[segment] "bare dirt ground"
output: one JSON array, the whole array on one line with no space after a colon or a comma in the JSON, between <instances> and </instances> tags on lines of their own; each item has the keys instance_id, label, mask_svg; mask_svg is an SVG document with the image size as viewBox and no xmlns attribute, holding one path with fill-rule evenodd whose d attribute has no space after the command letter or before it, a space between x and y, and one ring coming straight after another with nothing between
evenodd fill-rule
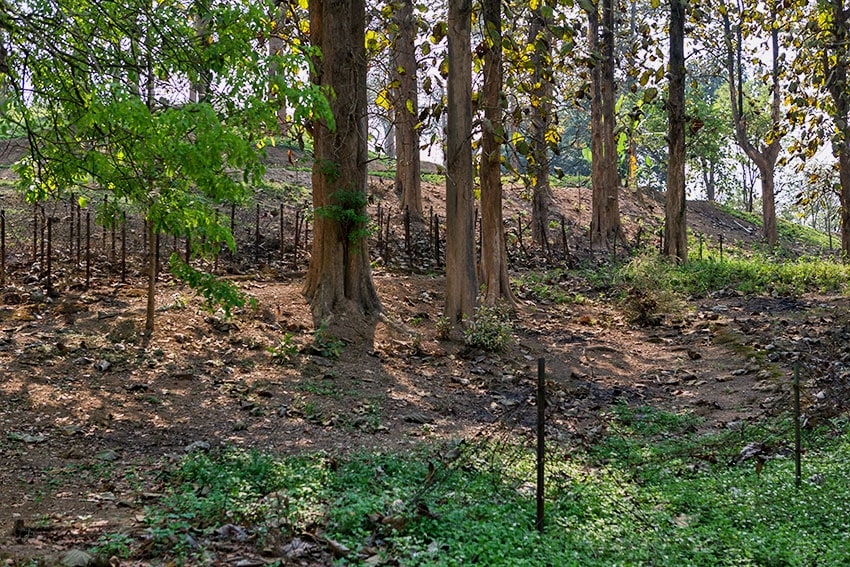
<instances>
[{"instance_id":1,"label":"bare dirt ground","mask_svg":"<svg viewBox=\"0 0 850 567\"><path fill-rule=\"evenodd\" d=\"M268 269L237 280L255 298L259 304L228 321L203 311L188 289L166 280L159 285L157 330L147 346L140 343L145 300L140 282L126 285L104 278L89 290L70 291L56 302L35 291L36 285L7 287L0 311L0 512L0 557L12 566L32 557L56 558L71 547L85 548L106 531L136 532L146 504L163 490L153 471L181 458L191 448L237 446L286 453L324 452L335 454L374 449L403 449L425 442L470 437L498 426L500 417L519 405L531 405L538 358L545 357L548 374L548 429L551 437L564 445L592 443L604 434L605 413L615 402L692 411L704 417L704 429L727 428L785 403L793 361L814 356L831 370L836 362L849 360L847 301L844 297L745 297L731 293L691 299L659 327L630 326L606 289L594 289L560 272L547 285L582 296L580 300L556 305L521 288L514 342L508 350L495 354L472 350L457 342L437 340L435 326L444 298L444 278L438 274L412 275L378 267L374 279L386 313L362 342L341 346L338 358L315 353L309 310L300 293L303 274L284 274ZM715 235L723 230L728 240L757 240L754 229L715 210L695 208L688 217ZM556 189L556 197L573 230L579 234L589 215L589 190ZM645 219L660 214L658 202L648 195L623 198L624 216ZM283 365L272 354L288 336L301 351ZM439 187L427 186L426 207L440 208ZM389 183L374 178L376 188ZM508 201L521 208L520 197ZM815 378L806 381L817 392Z\"/></svg>"},{"instance_id":2,"label":"bare dirt ground","mask_svg":"<svg viewBox=\"0 0 850 567\"><path fill-rule=\"evenodd\" d=\"M705 418L705 428L726 428L769 407L787 388L791 369L780 360L762 363L749 352L792 353L817 339L817 329L833 329L836 314L846 312L846 301L838 298L700 300L674 326L645 329L627 326L618 312L595 302L567 307L524 304L517 319L517 342L508 352L489 354L434 340L433 322L440 307L442 279L377 274L376 279L389 319L375 327L373 343L345 345L338 360L299 353L291 365L277 365L267 350L289 331L300 345L310 344L308 310L300 296L299 282L253 281L245 284L260 302L260 310L225 323L173 298L186 290L164 286L156 334L147 349L138 349L131 330L142 317L143 299L131 288L101 288L79 296L72 305L21 306L4 312L0 425L3 466L0 476L0 555L13 558L55 555L70 547L90 544L103 531L133 531L146 504L161 488L139 473L140 485L104 479L133 478L132 472L159 467L184 455L193 444L248 447L284 453L324 451L333 454L372 449L403 449L424 441L470 437L488 428L515 405L531 402L537 357L547 360L550 434L562 444L592 443L601 432L605 409L618 402L694 411ZM796 333L804 328L808 342Z\"/></svg>"}]
</instances>

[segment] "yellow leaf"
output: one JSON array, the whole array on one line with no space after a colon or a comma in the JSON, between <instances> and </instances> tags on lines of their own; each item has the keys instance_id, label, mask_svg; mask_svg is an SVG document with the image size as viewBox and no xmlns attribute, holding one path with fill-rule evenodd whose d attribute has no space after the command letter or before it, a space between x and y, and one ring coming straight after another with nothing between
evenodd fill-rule
<instances>
[{"instance_id":1,"label":"yellow leaf","mask_svg":"<svg viewBox=\"0 0 850 567\"><path fill-rule=\"evenodd\" d=\"M376 105L386 110L391 110L391 101L390 101L388 89L385 88L380 90L376 96Z\"/></svg>"},{"instance_id":2,"label":"yellow leaf","mask_svg":"<svg viewBox=\"0 0 850 567\"><path fill-rule=\"evenodd\" d=\"M383 41L383 37L377 32L373 30L367 30L365 36L365 45L368 50L377 51L382 45Z\"/></svg>"}]
</instances>

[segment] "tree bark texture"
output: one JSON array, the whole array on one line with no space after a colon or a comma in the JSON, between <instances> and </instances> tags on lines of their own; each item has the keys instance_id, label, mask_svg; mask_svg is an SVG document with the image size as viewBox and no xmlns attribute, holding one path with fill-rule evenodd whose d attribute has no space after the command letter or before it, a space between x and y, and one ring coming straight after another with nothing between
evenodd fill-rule
<instances>
[{"instance_id":1,"label":"tree bark texture","mask_svg":"<svg viewBox=\"0 0 850 567\"><path fill-rule=\"evenodd\" d=\"M613 0L602 0L601 5L601 35L598 7L588 13L590 51L600 56L591 72L592 91L591 106L592 195L591 230L591 245L593 249L602 249L608 246L612 238L616 238L620 228L619 209L619 183L617 146L615 136L615 101L616 93L614 51L614 9Z\"/></svg>"},{"instance_id":2,"label":"tree bark texture","mask_svg":"<svg viewBox=\"0 0 850 567\"><path fill-rule=\"evenodd\" d=\"M396 166L395 188L401 199L402 209L408 209L413 220L421 220L423 211L420 172L419 133L416 127L418 120L418 100L417 67L415 51L416 19L412 0L403 0L397 8L393 18L399 29L394 39L393 51L395 79L399 84L394 102Z\"/></svg>"},{"instance_id":3,"label":"tree bark texture","mask_svg":"<svg viewBox=\"0 0 850 567\"><path fill-rule=\"evenodd\" d=\"M668 113L668 135L669 147L666 204L664 241L665 254L678 260L683 263L687 261L687 249L685 187L685 77L684 32L685 17L683 0L670 0L670 27L669 84Z\"/></svg>"},{"instance_id":4,"label":"tree bark texture","mask_svg":"<svg viewBox=\"0 0 850 567\"><path fill-rule=\"evenodd\" d=\"M382 309L373 284L366 237L367 119L366 64L364 29L365 9L363 0L311 0L309 6L311 22L311 43L321 49L321 58L315 61L315 82L328 91L335 125L333 130L322 120L314 121L314 163L312 172L313 206L315 211L312 253L303 294L310 303L314 324L350 328L356 332L362 321L374 318Z\"/></svg>"},{"instance_id":5,"label":"tree bark texture","mask_svg":"<svg viewBox=\"0 0 850 567\"><path fill-rule=\"evenodd\" d=\"M605 195L603 184L602 166L603 144L602 122L601 67L597 59L590 70L591 86L591 119L590 123L591 137L591 207L590 240L592 249L601 250L605 245L606 234ZM587 12L588 18L588 49L592 56L600 52L599 23L598 5L592 4L593 9Z\"/></svg>"},{"instance_id":6,"label":"tree bark texture","mask_svg":"<svg viewBox=\"0 0 850 567\"><path fill-rule=\"evenodd\" d=\"M448 13L448 55L449 63L447 88L448 112L446 150L447 169L446 188L446 303L444 316L456 324L462 322L464 316L471 317L474 313L478 285L474 253L474 203L471 137L472 123L471 98L471 22L472 0L449 0Z\"/></svg>"},{"instance_id":7,"label":"tree bark texture","mask_svg":"<svg viewBox=\"0 0 850 567\"><path fill-rule=\"evenodd\" d=\"M606 196L605 203L605 211L608 239L616 238L620 231L619 200L619 184L617 142L615 137L616 119L616 103L617 87L615 79L615 35L616 5L615 0L603 0L602 29L602 77L601 91L602 97L603 139L604 159L603 163L604 187Z\"/></svg>"},{"instance_id":8,"label":"tree bark texture","mask_svg":"<svg viewBox=\"0 0 850 567\"><path fill-rule=\"evenodd\" d=\"M846 258L850 258L850 146L845 142L839 153L839 172L841 216L841 237L842 255Z\"/></svg>"},{"instance_id":9,"label":"tree bark texture","mask_svg":"<svg viewBox=\"0 0 850 567\"><path fill-rule=\"evenodd\" d=\"M850 92L847 87L847 67L850 62L850 48L847 43L850 38L850 9L846 9L842 0L830 0L829 6L832 16L829 45L824 46L822 57L823 73L827 78L826 86L832 98L833 106L832 118L839 129L841 134L838 146L832 149L837 154L839 171L839 197L841 208L841 238L842 254L846 262L850 255Z\"/></svg>"},{"instance_id":10,"label":"tree bark texture","mask_svg":"<svg viewBox=\"0 0 850 567\"><path fill-rule=\"evenodd\" d=\"M739 33L737 45L733 47L731 25L728 15L724 15L724 30L727 54L726 63L733 120L737 142L746 155L758 167L761 183L763 208L762 212L763 222L762 235L770 246L774 246L778 243L775 198L774 171L781 147L779 136L775 136L770 143L763 143L758 147L750 141L747 119L743 112L741 73L738 72L736 81L736 57L740 67L742 41ZM779 85L778 52L778 31L773 29L772 38L772 56L773 60L772 83L771 121L775 126L781 119L781 111Z\"/></svg>"},{"instance_id":11,"label":"tree bark texture","mask_svg":"<svg viewBox=\"0 0 850 567\"><path fill-rule=\"evenodd\" d=\"M501 300L515 306L516 302L510 289L502 207L501 158L501 146L504 135L501 101L501 92L503 75L502 60L502 37L501 0L483 0L486 50L484 54L484 82L482 103L484 115L484 122L482 133L480 171L482 222L482 238L480 268L481 280L485 287L484 303L492 305Z\"/></svg>"},{"instance_id":12,"label":"tree bark texture","mask_svg":"<svg viewBox=\"0 0 850 567\"><path fill-rule=\"evenodd\" d=\"M530 158L527 163L532 185L532 239L546 250L549 241L548 224L553 198L549 176L550 164L548 143L545 137L551 123L552 92L551 74L548 70L551 62L550 34L540 9L533 13L529 36L529 43L534 46L532 55L533 71L532 83L535 87L532 92L532 134Z\"/></svg>"}]
</instances>

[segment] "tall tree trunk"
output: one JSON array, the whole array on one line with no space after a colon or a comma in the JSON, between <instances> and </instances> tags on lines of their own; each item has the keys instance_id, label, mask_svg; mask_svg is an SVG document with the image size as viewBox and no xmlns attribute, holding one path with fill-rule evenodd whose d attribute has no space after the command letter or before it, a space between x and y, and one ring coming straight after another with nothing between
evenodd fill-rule
<instances>
[{"instance_id":1,"label":"tall tree trunk","mask_svg":"<svg viewBox=\"0 0 850 567\"><path fill-rule=\"evenodd\" d=\"M601 93L602 97L603 141L603 174L605 194L606 240L616 238L620 232L619 199L619 184L617 142L615 137L616 119L616 101L617 87L615 79L615 15L616 5L615 0L602 0L603 9L602 16L602 76Z\"/></svg>"},{"instance_id":2,"label":"tall tree trunk","mask_svg":"<svg viewBox=\"0 0 850 567\"><path fill-rule=\"evenodd\" d=\"M550 164L548 143L546 138L551 122L552 92L551 74L549 70L551 59L551 35L546 26L546 22L539 8L533 13L529 36L529 42L533 47L532 59L533 69L532 83L535 87L532 92L532 137L528 168L532 183L532 236L535 242L546 248L549 242L548 231L549 214L553 200L549 175Z\"/></svg>"},{"instance_id":3,"label":"tall tree trunk","mask_svg":"<svg viewBox=\"0 0 850 567\"><path fill-rule=\"evenodd\" d=\"M758 167L761 180L763 211L762 209L763 236L770 246L774 246L778 243L775 204L774 175L775 167L781 148L779 135L774 135L769 143L762 143L758 148L749 138L747 119L744 114L742 94L743 90L741 67L742 35L738 32L737 45L733 46L731 25L728 13L723 16L726 50L726 64L733 120L737 143L752 162ZM781 110L779 86L779 72L778 30L773 29L771 37L772 45L772 85L771 120L775 126L781 119ZM736 59L738 67L736 76Z\"/></svg>"},{"instance_id":4,"label":"tall tree trunk","mask_svg":"<svg viewBox=\"0 0 850 567\"><path fill-rule=\"evenodd\" d=\"M606 246L607 224L607 217L605 211L606 192L604 186L603 163L602 156L604 155L602 101L602 67L599 60L600 52L599 21L598 4L592 4L592 10L588 11L588 48L593 62L590 70L591 86L591 120L590 124L591 136L591 213L590 234L591 249L600 250Z\"/></svg>"},{"instance_id":5,"label":"tall tree trunk","mask_svg":"<svg viewBox=\"0 0 850 567\"><path fill-rule=\"evenodd\" d=\"M777 223L775 203L775 166L765 162L764 167L760 166L761 185L762 195L762 208L763 236L770 246L775 246L778 242Z\"/></svg>"},{"instance_id":6,"label":"tall tree trunk","mask_svg":"<svg viewBox=\"0 0 850 567\"><path fill-rule=\"evenodd\" d=\"M838 147L833 149L838 152L839 180L840 188L839 193L841 209L841 236L842 254L846 262L850 255L850 91L847 87L848 74L847 69L850 58L848 43L850 32L847 27L850 22L850 10L846 8L841 0L830 0L829 7L832 17L831 37L828 45L824 46L822 63L827 89L832 97L833 107L832 118L841 135Z\"/></svg>"},{"instance_id":7,"label":"tall tree trunk","mask_svg":"<svg viewBox=\"0 0 850 567\"><path fill-rule=\"evenodd\" d=\"M152 337L154 329L156 284L158 272L157 236L159 228L154 226L153 218L148 218L146 224L148 231L147 235L148 245L148 273L145 336ZM155 91L153 73L152 51L149 39L149 34L145 34L145 66L147 73L147 82L145 102L148 112L153 112L155 101L154 97ZM153 180L148 178L147 183L148 194L153 195L155 190ZM150 205L148 205L148 217L152 217L150 213ZM79 259L79 245L77 258ZM80 226L78 216L78 227Z\"/></svg>"},{"instance_id":8,"label":"tall tree trunk","mask_svg":"<svg viewBox=\"0 0 850 567\"><path fill-rule=\"evenodd\" d=\"M315 71L314 82L333 93L330 102L336 128L330 129L324 121L317 120L313 125L314 143L314 162L312 174L313 207L315 211L312 254L303 293L310 303L314 324L318 326L325 322L332 328L339 328L350 333L362 334L362 321L370 320L382 310L373 284L366 236L367 118L366 67L364 28L365 16L364 0L309 0L311 43L321 50L322 58L314 61Z\"/></svg>"},{"instance_id":9,"label":"tall tree trunk","mask_svg":"<svg viewBox=\"0 0 850 567\"><path fill-rule=\"evenodd\" d=\"M270 55L282 55L284 52L285 42L283 37L279 28L286 15L287 8L285 2L280 2L277 6L277 23L270 36L268 48ZM277 121L281 136L286 137L289 131L289 124L287 118L287 107L283 99L280 106L277 111ZM269 74L271 83L277 82L279 73L278 71L279 67L273 66L270 70Z\"/></svg>"},{"instance_id":10,"label":"tall tree trunk","mask_svg":"<svg viewBox=\"0 0 850 567\"><path fill-rule=\"evenodd\" d=\"M841 246L843 256L846 258L850 257L850 146L846 141L839 150L839 167L840 197L841 211L840 209L841 227Z\"/></svg>"},{"instance_id":11,"label":"tall tree trunk","mask_svg":"<svg viewBox=\"0 0 850 567\"><path fill-rule=\"evenodd\" d=\"M444 315L455 324L460 323L464 316L471 317L474 313L478 286L474 253L474 207L472 154L471 141L472 120L471 101L471 22L472 0L449 0L448 11L448 57L449 63L447 88L448 112L446 151L447 168L446 187L446 305Z\"/></svg>"},{"instance_id":12,"label":"tall tree trunk","mask_svg":"<svg viewBox=\"0 0 850 567\"><path fill-rule=\"evenodd\" d=\"M206 45L206 41L209 13L209 8L206 2L202 1L197 1L193 3L194 16L194 25L196 37L195 41L201 42L202 45ZM190 84L189 101L195 103L203 102L206 98L210 89L211 79L209 72L199 66L197 79Z\"/></svg>"},{"instance_id":13,"label":"tall tree trunk","mask_svg":"<svg viewBox=\"0 0 850 567\"><path fill-rule=\"evenodd\" d=\"M483 0L486 50L484 56L484 82L482 103L484 114L484 124L482 130L480 173L482 218L482 239L480 269L482 282L486 288L484 302L490 306L502 299L514 307L516 303L511 291L508 270L502 207L501 160L501 145L504 134L501 103L502 72L502 37L501 0Z\"/></svg>"},{"instance_id":14,"label":"tall tree trunk","mask_svg":"<svg viewBox=\"0 0 850 567\"><path fill-rule=\"evenodd\" d=\"M396 166L395 186L397 194L401 195L401 206L408 209L413 219L422 220L422 201L420 171L419 133L416 127L418 120L418 99L417 66L415 53L416 19L414 12L413 0L403 0L396 10L394 20L398 27L398 31L395 37L393 54L394 58L395 78L399 84L394 102Z\"/></svg>"},{"instance_id":15,"label":"tall tree trunk","mask_svg":"<svg viewBox=\"0 0 850 567\"><path fill-rule=\"evenodd\" d=\"M665 252L668 256L676 258L683 263L687 261L686 206L685 197L685 79L684 34L685 13L683 0L670 0L670 36L668 122L668 134L669 146L664 245Z\"/></svg>"},{"instance_id":16,"label":"tall tree trunk","mask_svg":"<svg viewBox=\"0 0 850 567\"><path fill-rule=\"evenodd\" d=\"M396 142L397 132L394 123L389 122L386 127L386 132L384 144L384 151L389 159L397 159Z\"/></svg>"},{"instance_id":17,"label":"tall tree trunk","mask_svg":"<svg viewBox=\"0 0 850 567\"><path fill-rule=\"evenodd\" d=\"M615 135L615 98L616 94L614 50L614 34L615 8L612 0L601 0L601 35L598 6L588 13L590 50L599 57L591 72L592 90L591 108L592 174L591 246L595 249L607 248L610 239L618 234L620 226L619 211L619 175L617 169L618 156Z\"/></svg>"}]
</instances>

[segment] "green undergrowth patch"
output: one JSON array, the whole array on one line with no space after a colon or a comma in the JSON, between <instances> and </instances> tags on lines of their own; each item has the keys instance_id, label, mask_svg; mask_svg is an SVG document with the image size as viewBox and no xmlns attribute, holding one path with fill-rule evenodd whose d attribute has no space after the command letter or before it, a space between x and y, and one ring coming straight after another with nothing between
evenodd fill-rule
<instances>
[{"instance_id":1,"label":"green undergrowth patch","mask_svg":"<svg viewBox=\"0 0 850 567\"><path fill-rule=\"evenodd\" d=\"M778 217L777 222L777 234L780 242L786 245L793 244L799 244L821 248L829 247L829 235L821 231ZM719 208L729 215L748 222L760 228L763 226L761 215L743 211L724 205L718 205ZM840 245L840 237L833 236L833 245Z\"/></svg>"},{"instance_id":2,"label":"green undergrowth patch","mask_svg":"<svg viewBox=\"0 0 850 567\"><path fill-rule=\"evenodd\" d=\"M321 543L330 539L350 550L334 564L463 565L556 565L597 566L626 565L838 565L850 563L850 486L845 482L850 459L850 430L846 421L834 421L828 428L805 432L804 483L795 489L793 461L783 449L791 438L788 421L774 420L713 434L700 433L701 420L690 414L622 404L610 409L601 441L591 445L572 443L548 447L547 469L546 528L541 535L535 530L534 449L521 441L423 445L408 451L362 453L336 457L323 453L284 457L259 452L230 449L218 453L189 455L166 472L164 495L145 510L145 537L119 533L104 534L99 541L101 549L120 550L124 558L142 554L180 565L215 561L223 526L243 536L243 551L260 555L309 531ZM767 458L757 469L753 458L736 464L736 456L746 444L756 441L764 444Z\"/></svg>"},{"instance_id":3,"label":"green undergrowth patch","mask_svg":"<svg viewBox=\"0 0 850 567\"><path fill-rule=\"evenodd\" d=\"M676 264L653 253L639 255L621 267L610 267L600 270L592 277L600 281L605 273L609 273L613 287L621 289L623 295L640 298L638 304L647 303L646 296L659 305L642 305L644 311L652 311L651 306L661 310L665 304L671 304L669 294L702 296L715 291L734 291L746 294L770 294L784 296L796 296L806 293L847 293L850 280L850 267L830 261L802 258L792 261L779 261L768 256L756 255L749 257L734 256L721 261L716 258L692 259L684 264Z\"/></svg>"},{"instance_id":4,"label":"green undergrowth patch","mask_svg":"<svg viewBox=\"0 0 850 567\"><path fill-rule=\"evenodd\" d=\"M764 257L740 258L735 257L722 262L711 259L690 261L684 265L678 266L672 271L672 286L678 291L689 294L701 295L715 290L728 289L739 291L746 294L775 293L781 295L797 295L809 292L821 293L832 292L845 293L850 279L850 269L846 266L827 261L808 259L780 262Z\"/></svg>"},{"instance_id":5,"label":"green undergrowth patch","mask_svg":"<svg viewBox=\"0 0 850 567\"><path fill-rule=\"evenodd\" d=\"M727 214L734 217L748 222L760 228L762 227L762 219L760 215L741 210L727 205L717 204L716 206Z\"/></svg>"},{"instance_id":6,"label":"green undergrowth patch","mask_svg":"<svg viewBox=\"0 0 850 567\"><path fill-rule=\"evenodd\" d=\"M445 183L445 173L422 173L420 177L422 181L431 183L440 184Z\"/></svg>"},{"instance_id":7,"label":"green undergrowth patch","mask_svg":"<svg viewBox=\"0 0 850 567\"><path fill-rule=\"evenodd\" d=\"M265 181L262 185L257 188L257 194L256 199L259 201L264 199L266 200L283 201L284 203L299 204L309 201L311 195L309 189L300 185L277 181Z\"/></svg>"},{"instance_id":8,"label":"green undergrowth patch","mask_svg":"<svg viewBox=\"0 0 850 567\"><path fill-rule=\"evenodd\" d=\"M787 243L799 243L810 246L818 247L822 249L826 249L831 245L835 247L840 247L840 235L833 234L831 241L829 235L819 230L784 219L778 218L777 225L778 234L781 240Z\"/></svg>"}]
</instances>

